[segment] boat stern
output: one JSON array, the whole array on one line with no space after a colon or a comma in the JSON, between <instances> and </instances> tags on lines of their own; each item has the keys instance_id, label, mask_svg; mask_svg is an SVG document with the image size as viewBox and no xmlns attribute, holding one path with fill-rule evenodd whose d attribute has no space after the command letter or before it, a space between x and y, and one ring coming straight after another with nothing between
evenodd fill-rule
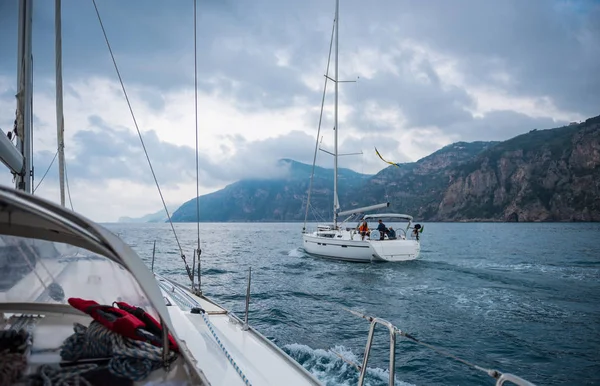
<instances>
[{"instance_id":1,"label":"boat stern","mask_svg":"<svg viewBox=\"0 0 600 386\"><path fill-rule=\"evenodd\" d=\"M405 240L401 239L395 240L389 240L370 240L369 242L374 252L374 260L393 262L415 260L420 256L420 242L415 240Z\"/></svg>"}]
</instances>

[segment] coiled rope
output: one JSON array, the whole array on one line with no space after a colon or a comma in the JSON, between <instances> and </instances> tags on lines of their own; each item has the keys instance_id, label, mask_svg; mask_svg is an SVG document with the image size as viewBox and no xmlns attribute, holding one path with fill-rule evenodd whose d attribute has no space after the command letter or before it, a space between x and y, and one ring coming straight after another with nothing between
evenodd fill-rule
<instances>
[{"instance_id":1,"label":"coiled rope","mask_svg":"<svg viewBox=\"0 0 600 386\"><path fill-rule=\"evenodd\" d=\"M22 353L11 353L6 350L0 354L0 386L8 386L13 384L19 379L20 379L27 367L27 361L25 357Z\"/></svg>"},{"instance_id":2,"label":"coiled rope","mask_svg":"<svg viewBox=\"0 0 600 386\"><path fill-rule=\"evenodd\" d=\"M43 365L38 369L37 373L29 377L27 385L59 386L70 386L74 385L79 386L93 386L93 384L81 375L99 367L95 364L85 364L62 369L54 367L50 365Z\"/></svg>"},{"instance_id":3,"label":"coiled rope","mask_svg":"<svg viewBox=\"0 0 600 386\"><path fill-rule=\"evenodd\" d=\"M40 366L36 374L29 377L32 382L46 386L91 385L82 375L92 370L107 369L112 375L136 381L142 380L149 376L151 372L163 366L162 348L151 345L153 344L127 338L108 329L96 321L92 321L88 328L78 323L74 323L74 333L65 340L61 346L60 356L63 360L75 362L82 359L108 359L108 364L100 366L96 364L84 364L62 368L58 368L48 365ZM168 362L170 363L177 358L177 354L171 350Z\"/></svg>"},{"instance_id":4,"label":"coiled rope","mask_svg":"<svg viewBox=\"0 0 600 386\"><path fill-rule=\"evenodd\" d=\"M75 322L74 329L75 333L65 340L61 348L60 356L63 360L74 361L82 359L110 357L107 367L113 375L137 381L144 379L153 371L163 366L162 355L162 348L140 341L127 338L110 330L94 320L88 327ZM177 358L176 352L170 351L169 363Z\"/></svg>"},{"instance_id":5,"label":"coiled rope","mask_svg":"<svg viewBox=\"0 0 600 386\"><path fill-rule=\"evenodd\" d=\"M25 319L20 317L13 325L14 328L6 330L0 330L0 386L11 385L21 378L27 367L27 362L26 353L31 341L31 336L26 329L20 327L28 325Z\"/></svg>"}]
</instances>

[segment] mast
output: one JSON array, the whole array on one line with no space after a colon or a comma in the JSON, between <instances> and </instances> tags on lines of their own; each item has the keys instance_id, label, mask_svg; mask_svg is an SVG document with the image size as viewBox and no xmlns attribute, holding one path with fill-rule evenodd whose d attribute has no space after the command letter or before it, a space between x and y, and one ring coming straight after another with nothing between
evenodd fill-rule
<instances>
[{"instance_id":1,"label":"mast","mask_svg":"<svg viewBox=\"0 0 600 386\"><path fill-rule=\"evenodd\" d=\"M338 199L338 126L338 74L338 65L339 43L339 0L336 0L335 23L335 78L334 82L335 88L334 111L334 202L333 215L334 229L337 229L337 221L339 204Z\"/></svg>"},{"instance_id":2,"label":"mast","mask_svg":"<svg viewBox=\"0 0 600 386\"><path fill-rule=\"evenodd\" d=\"M56 108L57 130L57 139L59 178L60 192L60 202L63 207L65 206L64 173L64 126L63 103L62 63L62 52L61 29L61 0L55 0L55 40L56 94Z\"/></svg>"},{"instance_id":3,"label":"mast","mask_svg":"<svg viewBox=\"0 0 600 386\"><path fill-rule=\"evenodd\" d=\"M32 193L32 132L31 128L32 120L32 93L33 89L32 80L32 0L20 0L19 9L18 38L18 70L17 115L17 147L24 159L23 173L17 174L16 183L16 189L23 190L28 193Z\"/></svg>"}]
</instances>

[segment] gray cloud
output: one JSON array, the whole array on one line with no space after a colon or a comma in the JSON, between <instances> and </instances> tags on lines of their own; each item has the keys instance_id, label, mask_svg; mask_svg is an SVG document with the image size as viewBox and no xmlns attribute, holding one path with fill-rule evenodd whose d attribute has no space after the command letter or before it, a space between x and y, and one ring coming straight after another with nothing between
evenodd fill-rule
<instances>
[{"instance_id":1,"label":"gray cloud","mask_svg":"<svg viewBox=\"0 0 600 386\"><path fill-rule=\"evenodd\" d=\"M289 42L294 39L283 22L260 25L253 17L266 10L250 8L252 12L233 4L220 4L198 1L198 78L201 89L229 94L238 99L242 108L274 108L288 106L295 94L312 95L311 91L301 83L302 68L294 65L286 67L276 65L275 50L289 48ZM122 2L111 0L97 3L125 83L149 83L164 90L193 85L193 23L191 3L185 6L169 4L155 0ZM63 69L65 81L95 73L101 73L117 79L91 2L73 2L63 5ZM34 9L34 31L33 38L35 71L42 77L52 77L54 73L54 15L52 2L38 2ZM0 35L6 52L0 57L0 73L13 75L16 67L17 4L2 4ZM228 79L236 81L234 87Z\"/></svg>"},{"instance_id":2,"label":"gray cloud","mask_svg":"<svg viewBox=\"0 0 600 386\"><path fill-rule=\"evenodd\" d=\"M561 108L588 116L597 113L600 105L600 94L595 92L600 84L600 43L599 24L600 6L597 2L582 0L574 2L547 1L541 0L524 2L514 0L499 2L462 1L458 4L454 2L411 2L411 11L417 17L399 32L426 43L432 47L457 59L461 71L470 83L489 85L495 84L511 94L532 97L549 96ZM493 76L499 72L508 73L509 83L500 82Z\"/></svg>"},{"instance_id":3,"label":"gray cloud","mask_svg":"<svg viewBox=\"0 0 600 386\"><path fill-rule=\"evenodd\" d=\"M390 56L400 76L383 71L359 82L360 102L345 99L355 110L346 123L378 134L381 150L401 161L406 157L398 152L391 128L367 118L365 108L369 99L402 113L409 126L436 126L448 134L456 134L463 140L506 139L533 128L557 127L561 124L550 117L533 118L513 111L491 111L482 118L474 118L468 111L475 103L465 88L446 86L430 60L420 58L414 48L398 48L398 40L408 39L452 59L467 86L491 86L506 95L550 99L560 109L585 116L597 115L600 102L600 6L593 0L570 2L540 0L491 2L464 0L459 2L403 0L371 2L347 0L341 4L341 68L344 75L357 75L349 57L362 54L368 48ZM252 2L198 1L199 87L232 98L238 110L276 109L289 106L298 96L316 106L321 96L300 82L303 75L320 75L324 71L333 15L333 2L256 0ZM192 3L168 4L155 0L118 1L106 0L98 4L126 84L139 83L165 90L193 86ZM89 127L75 135L69 170L74 177L88 179L119 178L152 182L137 136L126 129L107 127L99 118L91 118ZM278 158L291 158L311 163L314 138L296 131L274 139L249 143L240 137L232 138L232 145L222 145L222 151L232 157L219 165L202 156L201 168L203 184L213 186L239 178L273 172L268 167ZM115 76L91 2L63 3L64 82L93 74ZM153 131L144 135L153 160L161 183L175 183L195 177L193 149L162 142ZM53 2L36 2L34 20L34 63L37 79L54 77ZM13 76L16 68L16 2L4 1L0 3L0 74ZM148 93L141 98L156 111L165 108L161 93ZM276 54L281 51L288 57L289 66L278 66ZM2 113L0 122L12 123L14 110ZM14 99L14 90L0 90L2 100ZM344 142L345 150L362 144L351 137ZM314 112L307 112L305 120L316 127L317 119ZM53 157L51 153L35 153L42 164ZM319 162L329 165L329 159L319 154ZM423 73L426 79L417 78L415 72Z\"/></svg>"},{"instance_id":4,"label":"gray cloud","mask_svg":"<svg viewBox=\"0 0 600 386\"><path fill-rule=\"evenodd\" d=\"M560 108L590 116L598 113L600 77L600 6L593 0L570 2L535 0L524 3L520 1L488 2L465 0L459 2L431 1L382 1L368 4L357 0L347 0L341 6L341 57L362 47L378 48L382 52L390 51L398 39L411 39L452 57L469 84L496 86L510 94L533 97L549 96ZM301 95L318 102L318 97L300 82L300 75L323 73L334 5L314 0L296 3L262 0L249 3L198 1L198 41L201 88L233 94L241 108L276 108L288 105L294 96ZM126 81L149 83L164 88L193 85L192 3L172 5L155 0L120 1L106 0L98 4ZM433 82L427 87L416 83L409 72L399 79L377 78L370 86L379 98L393 99L416 124L442 122L449 124L467 117L462 107L471 103L463 90L440 90L433 71L428 71ZM72 2L63 4L64 66L66 79L100 71L115 77L91 2ZM34 54L36 70L51 76L53 68L53 41L53 2L38 2L35 7ZM3 2L0 9L0 39L4 48L1 63L5 73L13 73L16 48L16 2ZM276 50L287 50L290 67L276 66ZM497 73L507 73L508 81L498 80ZM397 62L400 67L407 58L397 57ZM235 79L235 87L226 78ZM425 70L429 63L420 65Z\"/></svg>"},{"instance_id":5,"label":"gray cloud","mask_svg":"<svg viewBox=\"0 0 600 386\"><path fill-rule=\"evenodd\" d=\"M361 93L369 96L368 100L376 101L380 107L393 110L404 116L407 127L417 127L432 126L445 127L458 122L469 121L473 117L466 109L474 106L474 102L464 89L453 87L443 87L436 75L432 75L429 82L420 82L413 79L405 78L390 74L378 74L372 79L361 81ZM350 120L357 123L362 130L384 132L394 131L394 128L370 119L366 114L369 105L365 103L354 106L354 111L350 116ZM429 62L424 62L420 65L429 70Z\"/></svg>"},{"instance_id":6,"label":"gray cloud","mask_svg":"<svg viewBox=\"0 0 600 386\"><path fill-rule=\"evenodd\" d=\"M312 165L315 143L315 137L299 131L293 131L279 137L250 142L238 135L232 136L226 136L234 145L236 151L235 155L221 163L212 166L220 178L231 181L246 178L275 178L284 176L288 169L277 164L279 159L287 158ZM356 153L363 151L363 155L351 155L339 157L339 167L350 168L356 171L367 173L371 170L383 169L386 165L377 157L374 151L374 145L381 152L389 156L390 160L397 162L410 162L409 158L399 150L399 141L389 136L375 134L366 139L349 136L339 142L339 154ZM319 150L317 156L317 165L328 168L333 168L333 159L331 155ZM333 151L328 146L319 145L328 151Z\"/></svg>"},{"instance_id":7,"label":"gray cloud","mask_svg":"<svg viewBox=\"0 0 600 386\"><path fill-rule=\"evenodd\" d=\"M473 118L467 121L457 123L447 129L449 131L460 134L461 138L468 141L485 140L504 140L521 134L533 129L545 129L559 127L569 123L568 122L544 117L535 118L508 110L501 111L493 111L486 114L482 117Z\"/></svg>"},{"instance_id":8,"label":"gray cloud","mask_svg":"<svg viewBox=\"0 0 600 386\"><path fill-rule=\"evenodd\" d=\"M112 127L96 116L90 116L88 127L75 133L68 148L66 148L68 177L74 180L92 181L97 185L108 179L134 181L149 185L155 185L137 134L125 128ZM312 151L315 140L303 132L293 131L281 137L252 142L248 142L240 136L231 136L230 139L234 141L236 152L223 161L216 162L204 154L199 154L200 184L205 187L216 187L239 179L250 178L277 178L285 175L288 170L277 165L277 159L286 158L312 163ZM158 180L161 185L174 185L180 183L188 183L195 180L195 151L191 147L174 145L160 140L153 130L143 132L143 138ZM36 181L39 181L54 156L54 152L46 151L36 151L34 159L36 170ZM51 180L57 179L56 162L46 177Z\"/></svg>"},{"instance_id":9,"label":"gray cloud","mask_svg":"<svg viewBox=\"0 0 600 386\"><path fill-rule=\"evenodd\" d=\"M67 158L67 168L69 177L75 180L93 181L98 184L107 179L120 179L141 182L147 184L154 184L152 177L137 134L130 131L126 128L115 128L108 125L100 118L96 116L90 116L88 127L75 133L70 144L65 150ZM158 179L161 184L175 184L195 178L195 159L194 150L188 147L175 145L160 140L154 131L143 132L143 138ZM54 152L44 151L35 152L36 179L39 180L54 156ZM53 167L46 178L57 179L57 168Z\"/></svg>"},{"instance_id":10,"label":"gray cloud","mask_svg":"<svg viewBox=\"0 0 600 386\"><path fill-rule=\"evenodd\" d=\"M286 170L282 169L277 166L277 160L284 158L288 158L302 162L312 164L312 157L314 150L315 142L315 138L299 131L292 131L279 137L256 141L249 142L240 136L230 136L229 139L235 144L236 153L230 158L222 163L215 165L219 171L218 173L221 178L231 181L243 178L256 178L281 177Z\"/></svg>"}]
</instances>

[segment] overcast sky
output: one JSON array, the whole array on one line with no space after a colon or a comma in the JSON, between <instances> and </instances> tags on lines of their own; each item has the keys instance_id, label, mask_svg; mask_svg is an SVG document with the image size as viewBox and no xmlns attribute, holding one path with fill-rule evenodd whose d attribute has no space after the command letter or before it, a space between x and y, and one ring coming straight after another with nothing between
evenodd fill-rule
<instances>
[{"instance_id":1,"label":"overcast sky","mask_svg":"<svg viewBox=\"0 0 600 386\"><path fill-rule=\"evenodd\" d=\"M600 5L599 1L508 0L498 1L342 0L340 7L340 79L359 82L340 84L340 152L365 152L362 156L342 157L341 166L372 174L387 166L377 158L372 147L376 145L385 158L396 162L415 161L454 141L503 140L535 128L550 128L600 114ZM335 2L322 0L198 0L199 133L201 195L244 177L279 175L274 162L283 157L312 163ZM91 1L63 0L63 57L65 140L68 176L75 210L97 221L115 221L121 216L139 216L161 209L161 203L120 87ZM193 1L96 0L167 203L178 204L195 197ZM33 23L35 156L36 180L40 179L56 152L56 130L54 76L54 1L35 1ZM0 126L5 132L11 129L16 105L17 1L0 1ZM58 202L57 163L35 193ZM332 93L328 94L322 147L333 148ZM324 166L332 165L331 157L321 152L318 162ZM12 184L11 175L2 169L0 183Z\"/></svg>"}]
</instances>

